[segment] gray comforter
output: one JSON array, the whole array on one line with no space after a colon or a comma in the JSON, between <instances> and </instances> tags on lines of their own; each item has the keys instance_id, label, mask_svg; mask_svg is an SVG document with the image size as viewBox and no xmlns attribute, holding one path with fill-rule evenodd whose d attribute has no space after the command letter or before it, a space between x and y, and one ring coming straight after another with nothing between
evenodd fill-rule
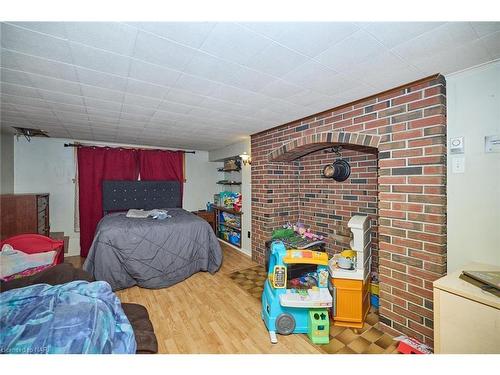
<instances>
[{"instance_id":1,"label":"gray comforter","mask_svg":"<svg viewBox=\"0 0 500 375\"><path fill-rule=\"evenodd\" d=\"M168 287L185 279L199 271L207 271L214 274L220 267L222 262L222 252L218 241L211 227L207 222L195 215L182 209L172 208L167 211L173 217L162 220L156 220L149 218L127 218L124 213L109 214L102 219L97 227L96 234L83 268L94 276L96 280L103 280L108 282L114 290L126 288L136 285L146 288L157 288Z\"/></svg>"}]
</instances>

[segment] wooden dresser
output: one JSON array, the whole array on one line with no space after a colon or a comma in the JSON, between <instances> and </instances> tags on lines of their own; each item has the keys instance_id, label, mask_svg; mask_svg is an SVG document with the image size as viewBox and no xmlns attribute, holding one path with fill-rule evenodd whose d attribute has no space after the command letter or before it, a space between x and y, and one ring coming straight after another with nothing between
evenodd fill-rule
<instances>
[{"instance_id":1,"label":"wooden dresser","mask_svg":"<svg viewBox=\"0 0 500 375\"><path fill-rule=\"evenodd\" d=\"M215 233L215 215L214 211L209 212L205 210L200 210L198 211L193 211L192 213L207 221L211 226Z\"/></svg>"},{"instance_id":2,"label":"wooden dresser","mask_svg":"<svg viewBox=\"0 0 500 375\"><path fill-rule=\"evenodd\" d=\"M0 241L18 234L33 233L49 236L50 231L49 220L49 193L40 193L36 194L6 194L0 195Z\"/></svg>"}]
</instances>

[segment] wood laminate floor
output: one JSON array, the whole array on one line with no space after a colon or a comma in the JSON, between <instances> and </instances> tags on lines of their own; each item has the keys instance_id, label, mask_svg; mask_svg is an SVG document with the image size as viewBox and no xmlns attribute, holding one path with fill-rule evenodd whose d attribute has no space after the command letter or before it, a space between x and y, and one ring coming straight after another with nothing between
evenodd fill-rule
<instances>
[{"instance_id":1,"label":"wood laminate floor","mask_svg":"<svg viewBox=\"0 0 500 375\"><path fill-rule=\"evenodd\" d=\"M229 276L232 272L256 266L250 258L227 245L221 244L224 255L223 266L214 276L206 272L199 272L186 280L168 288L152 290L135 287L116 292L122 302L130 302L142 304L148 309L159 344L159 353L183 354L200 353L224 353L228 354L249 353L303 353L308 354L323 353L319 348L311 344L305 335L278 336L279 343L274 345L270 343L268 332L260 316L260 301L238 286ZM65 260L79 267L82 263L82 257L70 257Z\"/></svg>"}]
</instances>

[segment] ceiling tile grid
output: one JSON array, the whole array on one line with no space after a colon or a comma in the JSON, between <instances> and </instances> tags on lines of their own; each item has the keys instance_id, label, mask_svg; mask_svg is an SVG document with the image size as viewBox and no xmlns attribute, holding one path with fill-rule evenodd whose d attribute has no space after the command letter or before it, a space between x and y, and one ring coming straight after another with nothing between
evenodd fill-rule
<instances>
[{"instance_id":1,"label":"ceiling tile grid","mask_svg":"<svg viewBox=\"0 0 500 375\"><path fill-rule=\"evenodd\" d=\"M26 126L47 130L51 136L210 150L236 142L252 133L272 127L436 73L446 74L500 58L500 22L265 22L241 23L190 22L6 22L1 24L0 92L1 127Z\"/></svg>"}]
</instances>

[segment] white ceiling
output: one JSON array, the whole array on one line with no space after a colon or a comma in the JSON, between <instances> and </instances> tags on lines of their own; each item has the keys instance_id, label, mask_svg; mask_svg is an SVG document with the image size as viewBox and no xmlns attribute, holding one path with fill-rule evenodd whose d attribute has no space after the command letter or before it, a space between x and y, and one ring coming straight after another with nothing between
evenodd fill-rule
<instances>
[{"instance_id":1,"label":"white ceiling","mask_svg":"<svg viewBox=\"0 0 500 375\"><path fill-rule=\"evenodd\" d=\"M215 149L238 141L250 134L278 125L437 73L446 74L500 58L500 22L344 23L186 23L6 22L1 24L1 127L6 128L13 126L41 128L54 137L207 150Z\"/></svg>"}]
</instances>

